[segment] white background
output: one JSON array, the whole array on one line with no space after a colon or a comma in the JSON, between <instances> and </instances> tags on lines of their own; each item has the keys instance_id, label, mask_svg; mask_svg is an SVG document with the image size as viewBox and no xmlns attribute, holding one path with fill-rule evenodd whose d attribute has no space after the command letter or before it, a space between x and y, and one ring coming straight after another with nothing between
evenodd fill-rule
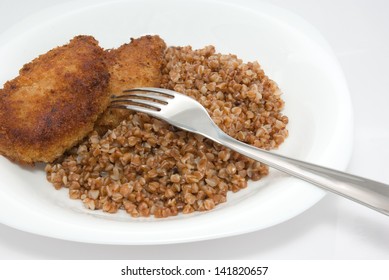
<instances>
[{"instance_id":1,"label":"white background","mask_svg":"<svg viewBox=\"0 0 389 280\"><path fill-rule=\"evenodd\" d=\"M389 218L383 215L329 193L325 198L312 208L289 221L265 230L239 236L208 241L173 245L149 246L116 246L87 244L58 240L39 236L19 231L0 224L0 259L384 259L389 260ZM355 114L355 141L353 154L347 172L389 183L389 22L389 2L385 0L328 0L324 1L294 0L263 0L289 10L299 15L317 28L331 45L343 69L349 86ZM30 14L69 0L0 0L0 33Z\"/></svg>"}]
</instances>

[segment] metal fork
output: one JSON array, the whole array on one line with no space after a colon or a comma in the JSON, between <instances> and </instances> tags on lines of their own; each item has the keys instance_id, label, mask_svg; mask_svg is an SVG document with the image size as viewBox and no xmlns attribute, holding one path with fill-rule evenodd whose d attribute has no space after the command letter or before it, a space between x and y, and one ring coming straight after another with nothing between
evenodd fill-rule
<instances>
[{"instance_id":1,"label":"metal fork","mask_svg":"<svg viewBox=\"0 0 389 280\"><path fill-rule=\"evenodd\" d=\"M224 133L212 120L203 106L192 98L177 92L165 89L157 88L136 88L123 91L125 95L113 96L110 107L114 108L127 109L144 113L163 120L175 126L184 130L199 134L231 149L241 154L322 188L366 206L386 215L389 215L389 185L367 179L324 167L279 155L248 145L233 138Z\"/></svg>"}]
</instances>

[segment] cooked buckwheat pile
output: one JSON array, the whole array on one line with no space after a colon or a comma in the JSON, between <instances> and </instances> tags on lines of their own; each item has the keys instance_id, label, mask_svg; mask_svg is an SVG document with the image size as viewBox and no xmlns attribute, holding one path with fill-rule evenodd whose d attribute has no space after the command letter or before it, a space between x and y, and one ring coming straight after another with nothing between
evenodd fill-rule
<instances>
[{"instance_id":1,"label":"cooked buckwheat pile","mask_svg":"<svg viewBox=\"0 0 389 280\"><path fill-rule=\"evenodd\" d=\"M57 189L64 187L69 189L70 199L81 199L86 207L93 210L100 209L106 212L114 213L122 209L133 217L146 217L153 215L157 218L213 209L216 205L225 202L229 191L235 192L247 187L248 180L258 180L269 173L267 166L243 156L200 136L180 130L164 122L143 114L132 113L127 120L123 121L118 127L101 136L95 131L82 144L72 150L58 162L46 166L47 178ZM195 51L190 47L171 47L166 50L162 72L162 87L172 89L192 97L199 101L207 110L217 125L232 137L260 148L269 149L277 148L288 135L286 127L289 119L280 113L284 104L280 96L281 92L275 83L267 77L257 62L244 63L234 55L217 54L213 46L209 46Z\"/></svg>"}]
</instances>

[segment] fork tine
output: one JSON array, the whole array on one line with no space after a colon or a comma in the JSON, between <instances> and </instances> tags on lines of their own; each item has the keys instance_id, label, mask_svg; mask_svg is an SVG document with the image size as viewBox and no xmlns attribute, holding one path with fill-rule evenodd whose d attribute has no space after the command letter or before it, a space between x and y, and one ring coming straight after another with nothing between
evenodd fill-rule
<instances>
[{"instance_id":1,"label":"fork tine","mask_svg":"<svg viewBox=\"0 0 389 280\"><path fill-rule=\"evenodd\" d=\"M125 106L134 106L138 107L145 108L155 111L159 111L162 109L157 105L165 105L153 101L140 99L132 100L131 98L128 98L124 99L115 99L111 101L111 103L110 107L113 108L123 108L123 107L128 108Z\"/></svg>"},{"instance_id":2,"label":"fork tine","mask_svg":"<svg viewBox=\"0 0 389 280\"><path fill-rule=\"evenodd\" d=\"M144 88L135 88L131 89L123 90L123 92L142 92L155 93L165 96L169 98L174 98L175 96L175 92L170 90L161 88L146 87Z\"/></svg>"},{"instance_id":3,"label":"fork tine","mask_svg":"<svg viewBox=\"0 0 389 280\"><path fill-rule=\"evenodd\" d=\"M156 113L158 113L158 110L151 109L146 107L134 105L126 104L121 105L117 104L112 104L114 105L110 105L109 108L122 109L127 110L131 110L135 112L145 113L146 114L152 116L157 117Z\"/></svg>"},{"instance_id":4,"label":"fork tine","mask_svg":"<svg viewBox=\"0 0 389 280\"><path fill-rule=\"evenodd\" d=\"M128 100L140 100L144 101L144 100L161 104L166 105L167 105L169 100L172 100L169 98L165 97L161 95L152 94L146 93L132 93L130 94L125 94L123 95L115 96L112 98L112 102L118 102Z\"/></svg>"}]
</instances>

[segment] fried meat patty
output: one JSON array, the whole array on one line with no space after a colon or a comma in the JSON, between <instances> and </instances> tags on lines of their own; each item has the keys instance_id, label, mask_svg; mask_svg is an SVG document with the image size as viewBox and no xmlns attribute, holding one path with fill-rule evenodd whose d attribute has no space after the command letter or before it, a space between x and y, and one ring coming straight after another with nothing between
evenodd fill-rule
<instances>
[{"instance_id":1,"label":"fried meat patty","mask_svg":"<svg viewBox=\"0 0 389 280\"><path fill-rule=\"evenodd\" d=\"M159 87L162 79L161 69L166 48L165 42L158 36L147 35L136 39L131 39L131 42L123 45L116 49L107 50L107 63L110 75L109 90L112 94L121 95L124 89L139 87ZM100 134L104 134L108 129L112 129L119 125L121 121L125 119L132 112L118 109L107 109L97 122L95 128Z\"/></svg>"},{"instance_id":2,"label":"fried meat patty","mask_svg":"<svg viewBox=\"0 0 389 280\"><path fill-rule=\"evenodd\" d=\"M109 78L109 73L106 62L106 52L98 46L98 42L92 36L77 36L66 45L55 48L33 60L21 69L18 77L5 83L4 88L0 90L0 153L12 160L19 163L50 162L62 155L66 150L75 145L93 130L94 124L101 113L108 107L110 94L108 90Z\"/></svg>"}]
</instances>

